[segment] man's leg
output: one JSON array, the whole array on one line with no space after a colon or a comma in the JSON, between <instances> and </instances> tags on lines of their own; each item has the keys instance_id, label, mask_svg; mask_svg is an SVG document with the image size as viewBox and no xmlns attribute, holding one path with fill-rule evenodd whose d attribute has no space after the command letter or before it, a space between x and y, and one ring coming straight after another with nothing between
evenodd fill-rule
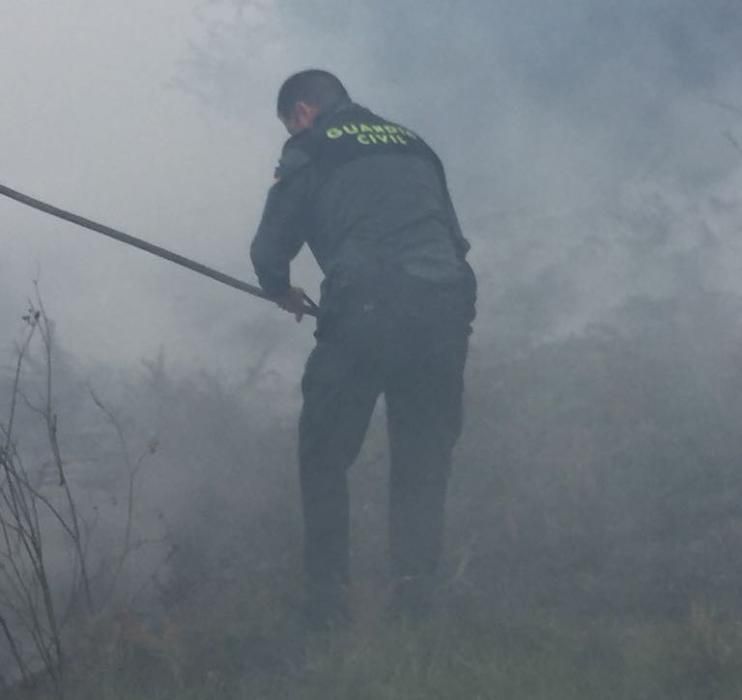
<instances>
[{"instance_id":1,"label":"man's leg","mask_svg":"<svg viewBox=\"0 0 742 700\"><path fill-rule=\"evenodd\" d=\"M372 367L361 357L356 356L342 343L319 342L309 357L302 384L304 403L300 421L299 450L300 474L305 529L304 556L308 616L316 622L323 623L345 614L345 594L349 577L349 502L347 471L357 456L363 441L380 389Z\"/></svg>"},{"instance_id":2,"label":"man's leg","mask_svg":"<svg viewBox=\"0 0 742 700\"><path fill-rule=\"evenodd\" d=\"M450 471L452 451L461 431L462 415L463 374L468 344L468 331L440 335L419 344L420 352L413 352L406 368L385 388L391 459L390 488L390 519L389 528L392 571L396 584L396 604L404 608L425 607L429 601L442 547L446 488Z\"/></svg>"}]
</instances>

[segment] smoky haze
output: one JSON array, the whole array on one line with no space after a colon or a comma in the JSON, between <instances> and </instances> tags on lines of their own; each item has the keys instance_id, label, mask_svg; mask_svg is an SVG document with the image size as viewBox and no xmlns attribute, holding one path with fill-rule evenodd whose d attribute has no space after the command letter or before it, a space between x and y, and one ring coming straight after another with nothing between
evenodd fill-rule
<instances>
[{"instance_id":1,"label":"smoky haze","mask_svg":"<svg viewBox=\"0 0 742 700\"><path fill-rule=\"evenodd\" d=\"M442 154L466 230L476 245L471 258L482 280L481 310L495 310L497 295L511 282L551 274L563 304L553 300L545 322L570 331L635 291L668 291L666 258L699 244L693 221L711 194L727 200L735 188L740 154L727 137L740 131L740 113L733 110L740 83L740 11L734 3L650 2L614 4L575 1L558 8L544 2L456 4L440 0L388 9L359 3L212 2L137 4L115 8L84 2L8 4L3 30L4 179L8 184L196 258L239 277L251 277L246 252L283 136L272 112L276 87L289 71L311 64L336 68L358 100L416 127ZM11 328L31 279L40 278L70 348L90 358L129 362L163 348L174 358L228 368L237 367L250 346L244 322L272 313L260 304L89 233L3 202L3 327ZM626 250L626 217L653 206L666 207L683 223L652 248L653 262L642 270L641 253ZM737 284L727 249L710 275L718 283ZM305 260L299 267L313 289L317 278ZM712 235L725 237L728 221L721 220Z\"/></svg>"},{"instance_id":2,"label":"smoky haze","mask_svg":"<svg viewBox=\"0 0 742 700\"><path fill-rule=\"evenodd\" d=\"M282 138L266 103L247 124L230 121L215 111L206 111L174 85L179 65L188 54L188 41L198 36L197 3L161 3L155 8L146 3L111 8L100 3L68 2L31 6L12 2L4 9L2 73L7 98L3 102L3 180L10 186L183 253L239 277L249 277L247 247L274 164L268 141ZM4 329L12 329L30 289L30 280L39 278L45 295L56 300L53 312L71 349L90 359L131 363L164 347L173 359L239 363L245 348L217 360L214 353L219 342L202 344L198 338L237 335L247 318L259 316L265 309L246 298L101 237L3 202L2 312ZM2 337L6 350L13 333ZM223 326L229 308L235 313ZM225 347L244 343L228 341Z\"/></svg>"},{"instance_id":3,"label":"smoky haze","mask_svg":"<svg viewBox=\"0 0 742 700\"><path fill-rule=\"evenodd\" d=\"M733 0L575 0L360 2L353 0L170 0L117 3L4 0L0 43L2 183L253 282L248 249L285 135L275 116L275 91L288 74L313 65L337 72L356 101L421 133L442 158L479 282L478 311L468 369L467 418L451 486L446 576L454 593L475 601L473 617L489 605L564 605L572 613L681 613L699 598L727 605L742 573L738 462L742 441L736 418L742 410L742 281L742 5ZM0 200L0 399L6 396L27 301L36 280L58 334L58 398L68 459L86 504L107 499L94 556L100 556L125 519L126 476L112 428L90 399L90 385L120 419L132 454L159 440L142 474L137 526L142 538L178 544L177 555L159 565L169 547L155 547L128 574L136 591L155 567L168 591L166 606L148 589L144 612L195 610L190 632L208 641L234 620L206 616L215 598L238 607L245 603L236 581L257 586L257 608L297 580L300 525L294 459L299 377L313 341L311 322L299 326L272 306L93 233ZM354 474L354 573L363 597L382 579L386 497L385 440L378 415ZM293 266L294 281L316 298L320 274L305 250ZM21 440L41 464L45 450L31 411L18 420ZM40 357L34 354L28 379L38 392ZM742 648L739 639L719 648Z\"/></svg>"},{"instance_id":4,"label":"smoky haze","mask_svg":"<svg viewBox=\"0 0 742 700\"><path fill-rule=\"evenodd\" d=\"M740 155L724 135L739 129L740 115L722 105L734 105L740 82L739 9L732 3L652 2L613 4L574 1L558 9L544 2L456 4L438 1L388 9L357 3L292 4L279 2L175 2L113 8L82 2L7 5L3 31L4 149L4 177L8 184L179 251L240 277L250 276L246 252L283 135L273 115L274 90L286 73L305 65L327 65L340 73L358 100L413 125L441 151L468 235L475 241L473 261L483 281L482 307L485 312L509 277L533 277L593 239L593 262L565 273L564 307L552 310L569 329L638 288L663 284L661 264L639 272L616 236L616 216L661 197L667 207L699 207L710 188L724 181L731 190ZM70 347L92 359L114 357L123 363L166 347L170 356L233 367L250 346L242 324L268 312L259 304L105 240L3 202L3 326L10 329L29 280L40 276ZM694 243L679 230L663 242L664 253Z\"/></svg>"}]
</instances>

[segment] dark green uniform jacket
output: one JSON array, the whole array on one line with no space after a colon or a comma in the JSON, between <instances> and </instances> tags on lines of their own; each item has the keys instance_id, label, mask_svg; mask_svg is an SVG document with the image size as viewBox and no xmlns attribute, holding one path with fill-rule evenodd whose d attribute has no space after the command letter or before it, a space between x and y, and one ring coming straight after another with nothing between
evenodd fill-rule
<instances>
[{"instance_id":1,"label":"dark green uniform jacket","mask_svg":"<svg viewBox=\"0 0 742 700\"><path fill-rule=\"evenodd\" d=\"M358 105L347 101L317 118L314 126L290 138L284 146L274 184L269 193L260 225L251 247L251 257L262 288L272 296L281 296L290 285L289 265L302 246L307 242L325 276L321 307L328 305L332 292L365 277L387 279L396 275L411 276L446 285L472 276L464 258L469 246L462 234L446 185L444 170L436 154L413 131L378 116Z\"/></svg>"}]
</instances>

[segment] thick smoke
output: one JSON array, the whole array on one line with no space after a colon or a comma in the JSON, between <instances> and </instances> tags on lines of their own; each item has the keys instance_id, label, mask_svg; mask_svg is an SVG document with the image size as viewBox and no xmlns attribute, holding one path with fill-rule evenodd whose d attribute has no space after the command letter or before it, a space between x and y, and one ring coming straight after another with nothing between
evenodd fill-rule
<instances>
[{"instance_id":1,"label":"thick smoke","mask_svg":"<svg viewBox=\"0 0 742 700\"><path fill-rule=\"evenodd\" d=\"M337 71L356 100L421 132L442 156L481 285L469 370L467 430L460 446L451 489L448 558L443 576L451 593L475 598L477 615L489 606L561 606L581 612L677 613L703 597L734 605L740 542L737 418L742 390L739 220L742 215L742 7L731 1L654 0L545 2L422 0L400 4L351 1L225 0L133 4L100 10L80 0L74 13L13 8L8 20L24 39L0 44L0 72L16 99L5 101L8 183L201 260L238 277L250 277L247 249L284 135L273 113L276 88L290 72L313 65ZM0 397L10 395L15 341L35 277L58 330L55 383L63 450L89 516L100 510L93 555L120 539L127 487L117 435L91 400L91 387L119 417L133 455L159 439L136 494L137 537L158 540L128 572L143 612L187 618L196 674L201 652L235 623L232 602L272 631L270 616L297 596L300 527L294 461L298 377L312 339L309 324L297 327L273 308L132 251L3 202L0 269ZM360 589L384 590L385 448L382 422L376 421L353 477L355 564ZM35 412L24 404L17 437L33 468L49 459ZM43 392L43 357L34 354L24 376L32 400ZM295 279L315 294L319 273L305 252L294 267ZM224 596L223 618L207 617Z\"/></svg>"},{"instance_id":2,"label":"thick smoke","mask_svg":"<svg viewBox=\"0 0 742 700\"><path fill-rule=\"evenodd\" d=\"M497 299L517 302L519 321L536 339L582 327L634 294L671 294L684 283L738 288L729 271L735 203L729 198L739 180L741 154L731 141L742 128L742 117L731 106L742 76L739 48L742 29L742 10L731 2L717 2L700 8L692 2L634 2L607 6L585 1L556 7L545 2L460 4L441 0L424 4L408 3L388 13L383 6L348 3L208 3L204 17L210 39L184 65L180 80L215 109L248 120L257 97L270 101L270 90L288 71L316 63L337 70L358 100L413 125L443 154L461 216L475 245L472 258L482 281L483 335L492 324L489 313L505 313Z\"/></svg>"}]
</instances>

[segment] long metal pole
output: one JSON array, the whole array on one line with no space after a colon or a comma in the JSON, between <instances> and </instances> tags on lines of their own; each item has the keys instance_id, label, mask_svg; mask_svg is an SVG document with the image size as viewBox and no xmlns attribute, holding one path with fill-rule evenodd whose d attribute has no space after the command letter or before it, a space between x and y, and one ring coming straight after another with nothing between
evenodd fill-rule
<instances>
[{"instance_id":1,"label":"long metal pole","mask_svg":"<svg viewBox=\"0 0 742 700\"><path fill-rule=\"evenodd\" d=\"M159 246L49 204L34 198L0 184L0 194L32 208L104 235L126 244L130 245L162 258L256 297L268 300L272 299L260 287L250 284ZM306 306L304 313L310 316L316 316L319 308L309 297L305 295Z\"/></svg>"}]
</instances>

